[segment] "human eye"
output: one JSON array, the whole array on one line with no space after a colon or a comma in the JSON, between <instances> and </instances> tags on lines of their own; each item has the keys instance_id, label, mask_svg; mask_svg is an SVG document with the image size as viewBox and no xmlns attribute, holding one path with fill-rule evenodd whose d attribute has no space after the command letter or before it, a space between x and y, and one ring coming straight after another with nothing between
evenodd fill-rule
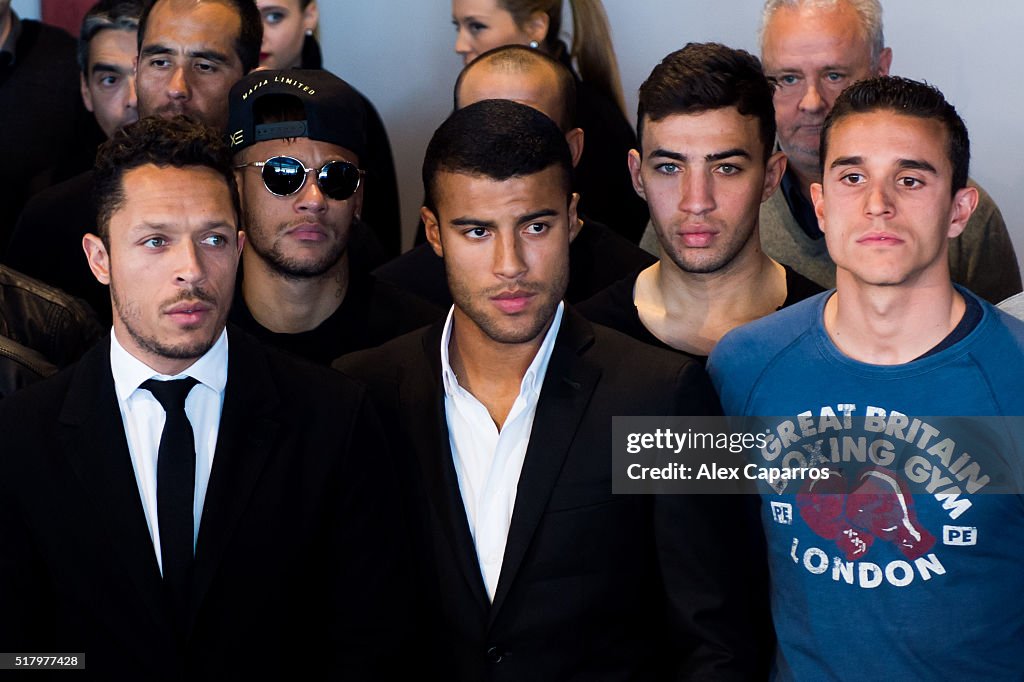
<instances>
[{"instance_id":1,"label":"human eye","mask_svg":"<svg viewBox=\"0 0 1024 682\"><path fill-rule=\"evenodd\" d=\"M263 21L268 24L273 25L278 24L285 20L287 16L287 13L281 10L268 10L263 15Z\"/></svg>"},{"instance_id":2,"label":"human eye","mask_svg":"<svg viewBox=\"0 0 1024 682\"><path fill-rule=\"evenodd\" d=\"M840 178L841 182L848 185L858 185L864 183L864 177L862 174L855 172L844 173Z\"/></svg>"},{"instance_id":3,"label":"human eye","mask_svg":"<svg viewBox=\"0 0 1024 682\"><path fill-rule=\"evenodd\" d=\"M795 85L799 80L797 76L793 74L783 74L769 78L773 84L780 87L787 87Z\"/></svg>"},{"instance_id":4,"label":"human eye","mask_svg":"<svg viewBox=\"0 0 1024 682\"><path fill-rule=\"evenodd\" d=\"M148 65L153 68L162 69L169 68L171 65L171 60L165 57L156 56L148 60Z\"/></svg>"},{"instance_id":5,"label":"human eye","mask_svg":"<svg viewBox=\"0 0 1024 682\"><path fill-rule=\"evenodd\" d=\"M831 71L824 74L824 80L830 84L835 84L842 83L846 80L846 76L842 72Z\"/></svg>"},{"instance_id":6,"label":"human eye","mask_svg":"<svg viewBox=\"0 0 1024 682\"><path fill-rule=\"evenodd\" d=\"M469 21L467 24L467 28L472 35L476 35L488 28L488 26L478 21Z\"/></svg>"},{"instance_id":7,"label":"human eye","mask_svg":"<svg viewBox=\"0 0 1024 682\"><path fill-rule=\"evenodd\" d=\"M470 239L477 240L485 238L488 234L488 230L483 227L474 227L463 231L463 234Z\"/></svg>"},{"instance_id":8,"label":"human eye","mask_svg":"<svg viewBox=\"0 0 1024 682\"><path fill-rule=\"evenodd\" d=\"M119 76L112 74L108 74L101 76L97 82L98 85L105 88L110 88L116 86L120 80Z\"/></svg>"},{"instance_id":9,"label":"human eye","mask_svg":"<svg viewBox=\"0 0 1024 682\"><path fill-rule=\"evenodd\" d=\"M157 249L167 245L167 241L165 238L157 236L153 236L145 239L141 242L144 247L150 249Z\"/></svg>"},{"instance_id":10,"label":"human eye","mask_svg":"<svg viewBox=\"0 0 1024 682\"><path fill-rule=\"evenodd\" d=\"M716 172L721 175L727 176L731 176L740 173L742 169L738 166L734 164L727 163L723 163L716 168Z\"/></svg>"},{"instance_id":11,"label":"human eye","mask_svg":"<svg viewBox=\"0 0 1024 682\"><path fill-rule=\"evenodd\" d=\"M550 224L539 222L534 222L525 226L524 231L526 234L533 235L538 235L543 234L550 230Z\"/></svg>"},{"instance_id":12,"label":"human eye","mask_svg":"<svg viewBox=\"0 0 1024 682\"><path fill-rule=\"evenodd\" d=\"M217 65L209 62L202 61L200 62L196 62L194 65L195 70L200 73L207 74L217 73L218 69Z\"/></svg>"},{"instance_id":13,"label":"human eye","mask_svg":"<svg viewBox=\"0 0 1024 682\"><path fill-rule=\"evenodd\" d=\"M208 246L217 247L222 247L228 245L228 239L225 235L218 233L214 233L204 238L201 243Z\"/></svg>"},{"instance_id":14,"label":"human eye","mask_svg":"<svg viewBox=\"0 0 1024 682\"><path fill-rule=\"evenodd\" d=\"M911 176L904 176L897 179L897 184L901 187L911 189L918 188L924 186L924 182L919 178Z\"/></svg>"},{"instance_id":15,"label":"human eye","mask_svg":"<svg viewBox=\"0 0 1024 682\"><path fill-rule=\"evenodd\" d=\"M680 172L678 164L671 162L664 162L666 163L661 163L655 166L655 170L659 173L667 175L671 175Z\"/></svg>"}]
</instances>

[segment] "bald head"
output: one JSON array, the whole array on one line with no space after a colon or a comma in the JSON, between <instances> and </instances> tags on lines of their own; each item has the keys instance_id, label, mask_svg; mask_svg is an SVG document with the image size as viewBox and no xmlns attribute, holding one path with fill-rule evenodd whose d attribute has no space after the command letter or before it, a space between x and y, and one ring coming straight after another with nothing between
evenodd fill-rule
<instances>
[{"instance_id":1,"label":"bald head","mask_svg":"<svg viewBox=\"0 0 1024 682\"><path fill-rule=\"evenodd\" d=\"M460 109L471 104L488 99L502 99L514 101L540 111L556 122L564 134L575 127L575 82L573 76L563 65L538 51L520 46L504 46L483 54L462 70L455 86L455 108Z\"/></svg>"}]
</instances>

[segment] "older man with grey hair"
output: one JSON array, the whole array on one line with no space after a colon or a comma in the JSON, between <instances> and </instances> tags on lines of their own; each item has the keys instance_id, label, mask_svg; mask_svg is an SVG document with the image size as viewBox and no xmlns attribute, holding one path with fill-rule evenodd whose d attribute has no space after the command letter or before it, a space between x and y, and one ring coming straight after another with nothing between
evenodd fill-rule
<instances>
[{"instance_id":1,"label":"older man with grey hair","mask_svg":"<svg viewBox=\"0 0 1024 682\"><path fill-rule=\"evenodd\" d=\"M822 172L819 151L821 127L836 98L848 85L871 76L888 75L892 59L892 49L885 46L881 3L876 0L767 0L764 4L760 34L761 56L765 72L776 85L775 104L779 146L788 156L788 166L779 191L763 204L760 212L761 242L766 254L826 288L835 286L835 266L828 252L810 201L810 183L821 182ZM1022 290L1021 278L1013 246L1000 211L990 196L979 187L979 204L962 235L950 241L949 258L952 278L994 304ZM650 226L641 245L653 251L658 243Z\"/></svg>"}]
</instances>

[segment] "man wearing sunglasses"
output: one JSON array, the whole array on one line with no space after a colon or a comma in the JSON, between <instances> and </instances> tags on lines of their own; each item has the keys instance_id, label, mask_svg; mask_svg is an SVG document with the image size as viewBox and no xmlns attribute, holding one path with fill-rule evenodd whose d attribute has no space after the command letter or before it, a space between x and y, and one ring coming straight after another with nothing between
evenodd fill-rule
<instances>
[{"instance_id":1,"label":"man wearing sunglasses","mask_svg":"<svg viewBox=\"0 0 1024 682\"><path fill-rule=\"evenodd\" d=\"M242 199L244 224L248 239L242 258L242 276L230 319L266 342L323 365L343 354L371 347L437 319L441 312L416 297L372 278L348 244L361 210L366 175L359 164L366 151L366 110L362 99L349 85L329 72L317 70L256 71L238 82L231 91L228 133Z\"/></svg>"}]
</instances>

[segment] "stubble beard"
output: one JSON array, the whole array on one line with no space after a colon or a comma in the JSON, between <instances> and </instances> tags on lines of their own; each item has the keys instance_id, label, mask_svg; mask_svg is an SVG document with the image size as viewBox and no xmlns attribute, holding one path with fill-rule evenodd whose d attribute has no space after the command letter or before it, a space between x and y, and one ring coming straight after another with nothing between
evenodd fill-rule
<instances>
[{"instance_id":1,"label":"stubble beard","mask_svg":"<svg viewBox=\"0 0 1024 682\"><path fill-rule=\"evenodd\" d=\"M160 357L179 360L199 358L209 351L219 337L224 324L217 324L210 338L175 344L165 343L154 337L148 336L139 329L138 321L142 316L138 305L126 302L120 295L118 288L111 281L110 288L114 312L136 345L148 352ZM181 300L197 300L216 305L216 301L205 289L197 288L190 291L184 291L176 299L163 303L160 308L173 304Z\"/></svg>"}]
</instances>

